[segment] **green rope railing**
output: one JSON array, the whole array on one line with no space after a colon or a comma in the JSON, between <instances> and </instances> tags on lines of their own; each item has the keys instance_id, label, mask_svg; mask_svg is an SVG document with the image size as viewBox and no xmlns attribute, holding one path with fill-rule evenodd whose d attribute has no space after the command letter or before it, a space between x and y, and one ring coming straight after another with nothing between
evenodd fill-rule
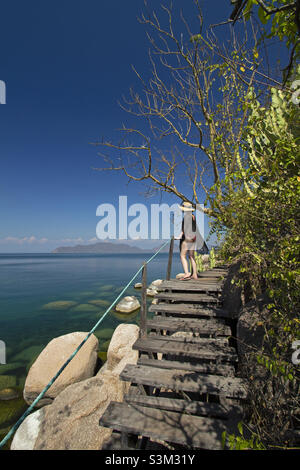
<instances>
[{"instance_id":1,"label":"green rope railing","mask_svg":"<svg viewBox=\"0 0 300 470\"><path fill-rule=\"evenodd\" d=\"M114 301L107 309L103 315L90 331L84 339L66 361L55 375L36 398L19 419L13 426L0 443L0 450L15 432L21 424L34 408L36 405L45 394L59 376L86 342L96 329L120 298L127 289L136 278L143 269L143 264L124 288ZM168 244L170 240L166 241L145 263L146 264L150 263L159 252Z\"/></svg>"}]
</instances>

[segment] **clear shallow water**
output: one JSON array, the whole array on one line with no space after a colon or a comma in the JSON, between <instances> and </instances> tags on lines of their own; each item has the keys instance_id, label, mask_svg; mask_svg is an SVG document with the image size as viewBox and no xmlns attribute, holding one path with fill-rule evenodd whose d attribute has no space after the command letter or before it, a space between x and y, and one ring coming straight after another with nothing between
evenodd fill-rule
<instances>
[{"instance_id":1,"label":"clear shallow water","mask_svg":"<svg viewBox=\"0 0 300 470\"><path fill-rule=\"evenodd\" d=\"M150 258L152 254L120 255L54 254L18 254L14 255L0 254L0 340L4 341L6 346L6 365L0 365L0 441L18 419L27 407L22 397L22 391L29 368L43 348L55 337L76 331L89 332L143 263ZM121 323L130 323L139 324L140 310L127 315L115 312L113 308L107 315L94 333L99 339L100 357L104 359L114 329ZM164 279L166 274L168 255L160 253L147 265L147 285L156 279ZM141 291L133 288L134 283L141 281L141 272L123 295L135 295L140 299ZM172 275L182 271L179 255L176 251L173 256ZM9 400L1 400L1 390L11 388L19 395ZM94 305L99 299L104 305ZM150 306L152 297L147 299ZM10 442L4 448L9 449ZM70 302L61 304L56 302Z\"/></svg>"},{"instance_id":2,"label":"clear shallow water","mask_svg":"<svg viewBox=\"0 0 300 470\"><path fill-rule=\"evenodd\" d=\"M43 254L27 254L7 255L1 254L0 259L0 339L6 343L6 358L7 366L0 365L0 375L14 375L18 386L22 386L29 367L38 354L52 338L75 331L90 331L101 316L145 260L149 259L151 255L131 255ZM112 332L119 323L127 322L139 324L139 311L126 315L111 310L95 332L99 339L99 349L105 351ZM160 254L148 264L148 285L152 280L165 277L167 266L167 254ZM174 253L172 275L182 270L178 253ZM134 289L132 284L124 295L135 295L140 299L140 290ZM75 303L70 308L60 309L66 305L48 304L60 301L67 301ZM102 306L89 304L92 300L103 300L107 303ZM141 281L141 273L133 283ZM105 330L104 338L100 331Z\"/></svg>"}]
</instances>

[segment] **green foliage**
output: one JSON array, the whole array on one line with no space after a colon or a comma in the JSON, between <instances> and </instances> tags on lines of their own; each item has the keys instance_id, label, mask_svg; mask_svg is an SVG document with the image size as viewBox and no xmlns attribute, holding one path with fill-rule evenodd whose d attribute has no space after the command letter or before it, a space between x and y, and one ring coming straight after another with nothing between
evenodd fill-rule
<instances>
[{"instance_id":1,"label":"green foliage","mask_svg":"<svg viewBox=\"0 0 300 470\"><path fill-rule=\"evenodd\" d=\"M202 255L197 253L196 251L195 254L195 259L198 272L200 272L204 271L202 256Z\"/></svg>"},{"instance_id":2,"label":"green foliage","mask_svg":"<svg viewBox=\"0 0 300 470\"><path fill-rule=\"evenodd\" d=\"M212 248L210 251L209 256L209 260L210 268L213 269L216 265L216 260L215 251L213 247Z\"/></svg>"},{"instance_id":3,"label":"green foliage","mask_svg":"<svg viewBox=\"0 0 300 470\"><path fill-rule=\"evenodd\" d=\"M284 401L284 406L267 401L267 394L264 404L270 415L269 427L273 426L273 436L275 443L283 428L290 426L291 419L299 405L299 370L291 361L291 344L300 338L300 322L299 318L300 304L300 226L299 222L300 190L299 166L300 160L300 133L296 123L300 123L300 108L291 102L289 94L275 89L271 90L270 105L265 107L260 103L253 89L250 89L247 99L249 117L245 126L241 146L245 148L247 159L240 162L239 169L234 174L238 189L233 193L223 192L226 208L226 215L222 214L214 224L216 232L227 228L220 256L229 262L240 260L241 265L238 283L243 287L248 286L251 290L249 296L256 298L265 291L271 300L268 306L268 312L262 320L262 326L265 332L264 342L262 350L256 354L256 365L265 369L272 388L276 390L276 394L290 398ZM248 444L240 434L239 439L231 436L229 443L233 448L245 448ZM260 427L265 418L258 413L253 418ZM284 415L279 429L273 417ZM272 432L265 428L263 432L269 437Z\"/></svg>"},{"instance_id":4,"label":"green foliage","mask_svg":"<svg viewBox=\"0 0 300 470\"><path fill-rule=\"evenodd\" d=\"M266 450L264 445L260 441L259 437L254 433L252 433L251 437L247 438L244 436L243 423L239 421L238 425L238 429L239 435L233 434L227 434L225 430L222 434L222 447L224 450L227 442L229 450Z\"/></svg>"},{"instance_id":5,"label":"green foliage","mask_svg":"<svg viewBox=\"0 0 300 470\"><path fill-rule=\"evenodd\" d=\"M299 18L297 21L297 15L296 2L289 0L264 0L265 9L255 0L248 0L248 1L244 9L245 20L250 20L251 13L255 12L257 15L264 28L261 40L278 38L281 41L286 45L287 49L294 48L291 62L297 63L300 56L300 46L299 37L300 33L299 28Z\"/></svg>"}]
</instances>

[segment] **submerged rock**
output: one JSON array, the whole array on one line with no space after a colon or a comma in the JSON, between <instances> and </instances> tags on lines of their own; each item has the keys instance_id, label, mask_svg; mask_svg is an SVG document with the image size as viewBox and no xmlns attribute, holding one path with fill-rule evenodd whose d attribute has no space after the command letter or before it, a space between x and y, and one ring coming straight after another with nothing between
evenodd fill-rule
<instances>
[{"instance_id":1,"label":"submerged rock","mask_svg":"<svg viewBox=\"0 0 300 470\"><path fill-rule=\"evenodd\" d=\"M1 401L0 402L0 426L1 430L7 426L11 426L16 422L27 407L26 403L21 396L21 391L20 391L17 398L13 398Z\"/></svg>"},{"instance_id":2,"label":"submerged rock","mask_svg":"<svg viewBox=\"0 0 300 470\"><path fill-rule=\"evenodd\" d=\"M117 287L114 285L108 284L110 285L103 285L99 287L99 290L102 291L111 291L115 289Z\"/></svg>"},{"instance_id":3,"label":"submerged rock","mask_svg":"<svg viewBox=\"0 0 300 470\"><path fill-rule=\"evenodd\" d=\"M77 305L77 302L73 301L55 301L53 302L48 303L44 305L43 305L42 309L45 310L67 310L76 305Z\"/></svg>"},{"instance_id":4,"label":"submerged rock","mask_svg":"<svg viewBox=\"0 0 300 470\"><path fill-rule=\"evenodd\" d=\"M37 396L55 375L87 335L85 332L76 332L58 337L49 342L35 361L30 369L25 382L24 391L24 398L27 403L31 404ZM39 402L38 407L51 403L56 396L69 385L86 379L94 375L97 360L98 340L95 335L91 335L84 345L81 348Z\"/></svg>"},{"instance_id":5,"label":"submerged rock","mask_svg":"<svg viewBox=\"0 0 300 470\"><path fill-rule=\"evenodd\" d=\"M39 355L42 350L44 346L42 345L33 345L26 348L13 357L14 362L15 361L19 361L23 362L27 365L33 361Z\"/></svg>"},{"instance_id":6,"label":"submerged rock","mask_svg":"<svg viewBox=\"0 0 300 470\"><path fill-rule=\"evenodd\" d=\"M98 307L107 307L112 303L107 300L101 299L96 299L94 300L89 300L88 303L94 305Z\"/></svg>"},{"instance_id":7,"label":"submerged rock","mask_svg":"<svg viewBox=\"0 0 300 470\"><path fill-rule=\"evenodd\" d=\"M103 328L105 329L97 330L94 332L95 336L97 336L98 339L110 339L112 336L114 332L114 329L112 328Z\"/></svg>"},{"instance_id":8,"label":"submerged rock","mask_svg":"<svg viewBox=\"0 0 300 470\"><path fill-rule=\"evenodd\" d=\"M7 364L1 364L0 368L1 374L5 374L5 373L13 371L20 368L24 367L24 365L23 363L19 361L20 362L14 362Z\"/></svg>"},{"instance_id":9,"label":"submerged rock","mask_svg":"<svg viewBox=\"0 0 300 470\"><path fill-rule=\"evenodd\" d=\"M115 306L116 311L121 312L129 313L134 311L140 308L140 303L138 299L134 296L126 296Z\"/></svg>"},{"instance_id":10,"label":"submerged rock","mask_svg":"<svg viewBox=\"0 0 300 470\"><path fill-rule=\"evenodd\" d=\"M15 376L5 375L0 375L0 390L6 389L8 388L12 388L16 386L17 381Z\"/></svg>"},{"instance_id":11,"label":"submerged rock","mask_svg":"<svg viewBox=\"0 0 300 470\"><path fill-rule=\"evenodd\" d=\"M140 310L138 309L137 309L132 312L118 312L114 310L111 311L111 314L116 318L122 322L127 321L133 321L138 315Z\"/></svg>"},{"instance_id":12,"label":"submerged rock","mask_svg":"<svg viewBox=\"0 0 300 470\"><path fill-rule=\"evenodd\" d=\"M80 304L73 308L72 309L73 312L97 312L98 310L97 306L89 303L85 304Z\"/></svg>"},{"instance_id":13,"label":"submerged rock","mask_svg":"<svg viewBox=\"0 0 300 470\"><path fill-rule=\"evenodd\" d=\"M0 391L0 400L3 401L15 399L19 397L20 395L19 391L13 388L6 388L1 390Z\"/></svg>"}]
</instances>

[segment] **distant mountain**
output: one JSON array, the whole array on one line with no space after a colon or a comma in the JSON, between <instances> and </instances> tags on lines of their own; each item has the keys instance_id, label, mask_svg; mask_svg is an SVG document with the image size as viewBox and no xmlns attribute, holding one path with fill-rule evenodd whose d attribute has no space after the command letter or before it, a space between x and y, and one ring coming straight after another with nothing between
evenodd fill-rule
<instances>
[{"instance_id":1,"label":"distant mountain","mask_svg":"<svg viewBox=\"0 0 300 470\"><path fill-rule=\"evenodd\" d=\"M143 253L153 253L163 244L161 244L154 248L141 249L141 248L122 243L98 242L94 244L85 245L67 246L59 247L53 250L52 253L87 253L110 254ZM170 249L168 245L160 252L166 252Z\"/></svg>"}]
</instances>

